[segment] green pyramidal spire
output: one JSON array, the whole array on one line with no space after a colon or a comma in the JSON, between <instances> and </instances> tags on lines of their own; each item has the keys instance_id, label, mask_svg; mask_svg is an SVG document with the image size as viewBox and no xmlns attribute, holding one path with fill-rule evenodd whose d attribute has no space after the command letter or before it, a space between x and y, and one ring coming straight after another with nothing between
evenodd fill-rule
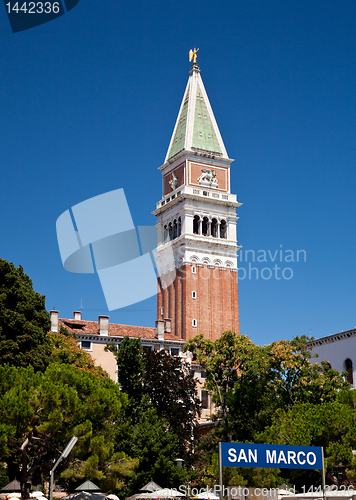
<instances>
[{"instance_id":1,"label":"green pyramidal spire","mask_svg":"<svg viewBox=\"0 0 356 500\"><path fill-rule=\"evenodd\" d=\"M192 151L196 149L218 154L222 158L228 158L228 156L223 142L206 92L200 74L200 70L196 63L194 63L190 71L190 75L170 143L166 157L165 162L183 150Z\"/></svg>"}]
</instances>

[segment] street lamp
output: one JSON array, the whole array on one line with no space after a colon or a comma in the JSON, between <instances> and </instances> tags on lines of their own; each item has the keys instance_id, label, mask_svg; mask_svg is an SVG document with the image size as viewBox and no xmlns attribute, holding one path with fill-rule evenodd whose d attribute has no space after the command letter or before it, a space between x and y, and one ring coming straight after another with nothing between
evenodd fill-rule
<instances>
[{"instance_id":1,"label":"street lamp","mask_svg":"<svg viewBox=\"0 0 356 500\"><path fill-rule=\"evenodd\" d=\"M53 496L53 484L54 472L56 468L61 461L62 460L67 457L72 449L76 443L78 439L75 435L72 438L63 452L55 464L53 468L50 472L50 500L52 500Z\"/></svg>"},{"instance_id":2,"label":"street lamp","mask_svg":"<svg viewBox=\"0 0 356 500\"><path fill-rule=\"evenodd\" d=\"M179 458L175 460L176 463L179 468L181 468L183 465L184 460Z\"/></svg>"}]
</instances>

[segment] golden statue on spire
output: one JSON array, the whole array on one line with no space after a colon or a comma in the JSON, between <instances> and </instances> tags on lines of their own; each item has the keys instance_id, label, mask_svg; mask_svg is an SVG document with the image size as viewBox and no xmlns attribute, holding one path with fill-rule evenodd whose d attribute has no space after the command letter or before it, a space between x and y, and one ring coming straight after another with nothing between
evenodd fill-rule
<instances>
[{"instance_id":1,"label":"golden statue on spire","mask_svg":"<svg viewBox=\"0 0 356 500\"><path fill-rule=\"evenodd\" d=\"M199 51L199 47L197 50L195 47L193 51L192 48L189 52L189 61L192 61L193 59L193 64L196 64L197 60L197 52Z\"/></svg>"}]
</instances>

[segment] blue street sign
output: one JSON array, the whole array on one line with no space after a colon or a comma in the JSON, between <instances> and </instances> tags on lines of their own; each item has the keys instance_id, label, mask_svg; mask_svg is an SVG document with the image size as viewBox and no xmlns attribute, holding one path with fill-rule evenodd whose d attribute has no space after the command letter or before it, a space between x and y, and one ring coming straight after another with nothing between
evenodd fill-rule
<instances>
[{"instance_id":1,"label":"blue street sign","mask_svg":"<svg viewBox=\"0 0 356 500\"><path fill-rule=\"evenodd\" d=\"M237 443L221 443L221 458L223 467L252 467L275 468L304 469L323 469L322 447L302 446L276 445Z\"/></svg>"}]
</instances>

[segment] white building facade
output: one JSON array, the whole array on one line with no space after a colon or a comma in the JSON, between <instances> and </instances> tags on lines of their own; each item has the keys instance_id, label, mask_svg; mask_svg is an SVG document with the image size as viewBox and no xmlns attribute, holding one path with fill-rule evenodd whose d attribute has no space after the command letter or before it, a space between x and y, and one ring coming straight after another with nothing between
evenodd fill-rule
<instances>
[{"instance_id":1,"label":"white building facade","mask_svg":"<svg viewBox=\"0 0 356 500\"><path fill-rule=\"evenodd\" d=\"M331 368L341 372L347 372L347 380L351 385L352 388L356 388L356 328L351 330L346 331L313 340L308 344L311 349L311 354L318 354L318 358L311 358L311 363L321 363L321 361L325 361L329 362Z\"/></svg>"}]
</instances>

